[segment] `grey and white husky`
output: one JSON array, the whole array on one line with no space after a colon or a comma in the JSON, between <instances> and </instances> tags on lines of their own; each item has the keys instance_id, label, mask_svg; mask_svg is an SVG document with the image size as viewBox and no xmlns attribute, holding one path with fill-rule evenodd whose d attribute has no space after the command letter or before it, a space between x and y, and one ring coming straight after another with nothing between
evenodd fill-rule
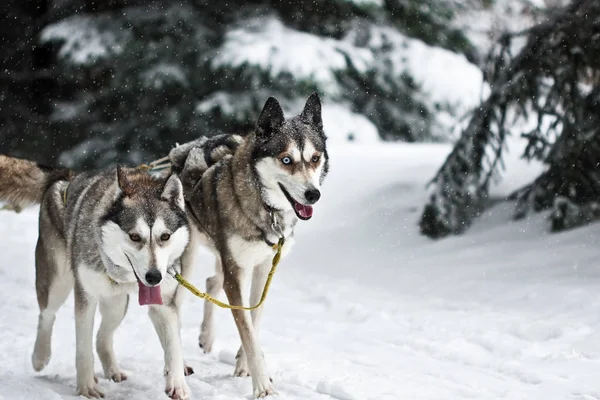
<instances>
[{"instance_id":1,"label":"grey and white husky","mask_svg":"<svg viewBox=\"0 0 600 400\"><path fill-rule=\"evenodd\" d=\"M104 397L94 373L93 332L95 311L99 305L102 318L96 340L96 350L102 364L106 378L119 382L127 378L118 365L113 348L113 335L125 316L130 293L138 291L139 305L149 305L149 314L164 350L166 386L166 394L173 399L188 399L190 392L184 378L186 372L182 355L179 332L179 315L180 293L176 281L167 273L167 269L173 268L185 275L187 271L181 271L181 266L190 264L181 261L190 237L181 182L175 173L167 178L153 177L146 173L117 167L100 172L75 174L40 166L30 161L0 155L0 199L18 206L40 203L38 240L36 250L36 288L40 312L36 339L32 359L34 369L39 372L48 364L51 354L51 337L56 313L74 287L76 335L77 394L87 397Z\"/></svg>"},{"instance_id":2,"label":"grey and white husky","mask_svg":"<svg viewBox=\"0 0 600 400\"><path fill-rule=\"evenodd\" d=\"M283 234L285 238L284 257L292 245L295 226L298 220L309 220L313 214L313 206L321 197L320 189L328 170L328 157L321 113L321 104L317 93L308 98L303 110L299 115L286 119L277 99L269 98L258 118L255 131L244 137L233 135L222 135L210 138L202 138L175 148L170 153L169 157L173 166L180 174L183 183L186 205L194 227L194 233L215 252L217 260L216 275L207 279L207 292L215 297L224 289L230 304L243 305L242 291L246 276L252 276L250 299L251 306L259 301L275 251L274 246ZM258 339L258 329L263 307L251 311L232 310L243 346L239 349L234 375L252 377L254 396L262 397L275 392ZM206 302L199 343L206 353L210 351L214 341L213 305Z\"/></svg>"}]
</instances>

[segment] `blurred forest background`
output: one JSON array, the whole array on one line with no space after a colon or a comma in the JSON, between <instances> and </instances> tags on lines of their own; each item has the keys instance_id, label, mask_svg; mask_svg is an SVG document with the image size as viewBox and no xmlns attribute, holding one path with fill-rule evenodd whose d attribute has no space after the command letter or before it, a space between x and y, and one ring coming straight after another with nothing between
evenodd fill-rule
<instances>
[{"instance_id":1,"label":"blurred forest background","mask_svg":"<svg viewBox=\"0 0 600 400\"><path fill-rule=\"evenodd\" d=\"M521 218L529 212L552 208L552 230L558 231L583 224L600 217L600 190L598 129L599 125L600 1L591 0L399 0L229 1L89 0L5 0L0 7L2 37L0 43L0 153L31 158L44 163L75 168L94 168L116 163L141 164L165 155L175 144L222 132L249 132L267 96L277 96L287 112L296 112L310 92L317 90L323 98L327 133L334 142L381 143L393 141L450 143L455 147L432 181L429 201L424 205L420 226L422 234L435 238L463 232L491 201L487 194L490 181L500 176L506 136L522 136L527 142L524 157L544 163L548 167L540 177L511 196L516 205L514 218Z\"/></svg>"}]
</instances>

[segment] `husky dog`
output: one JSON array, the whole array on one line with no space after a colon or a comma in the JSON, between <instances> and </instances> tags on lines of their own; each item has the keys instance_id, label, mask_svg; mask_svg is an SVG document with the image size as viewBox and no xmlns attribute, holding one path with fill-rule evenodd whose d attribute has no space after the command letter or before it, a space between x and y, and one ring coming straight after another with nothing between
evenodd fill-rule
<instances>
[{"instance_id":1,"label":"husky dog","mask_svg":"<svg viewBox=\"0 0 600 400\"><path fill-rule=\"evenodd\" d=\"M127 378L117 363L113 348L113 335L125 316L129 300L129 293L138 291L139 305L149 305L149 314L164 349L166 386L166 394L173 399L189 399L189 389L184 379L185 374L179 334L179 307L181 290L177 290L177 282L166 272L169 267L181 272L181 259L190 237L181 182L175 173L167 178L153 177L146 173L118 167L99 172L77 174L40 166L30 161L0 155L0 199L18 206L40 203L38 240L36 250L36 281L37 297L40 310L36 340L32 357L33 368L38 372L48 364L51 354L51 337L56 313L74 287L76 335L77 394L87 397L104 397L94 373L93 336L94 317L98 304L102 317L96 340L96 350L102 364L106 378L118 382Z\"/></svg>"},{"instance_id":2,"label":"husky dog","mask_svg":"<svg viewBox=\"0 0 600 400\"><path fill-rule=\"evenodd\" d=\"M260 114L254 131L246 136L224 135L209 139L202 138L173 149L169 157L176 171L180 172L188 211L195 231L217 255L216 275L207 279L207 292L216 297L223 288L230 303L236 305L243 305L242 293L246 275L252 275L250 302L252 306L259 301L275 252L274 246L282 236L286 238L282 254L286 254L292 245L294 228L298 220L309 220L313 214L313 206L321 197L320 187L328 171L328 157L322 120L320 99L316 93L309 97L301 114L285 120L281 106L275 98L269 98ZM239 350L234 375L252 377L254 396L263 397L275 392L258 339L258 328L262 312L262 307L251 312L232 310L242 344ZM213 305L206 302L199 343L206 353L210 351L214 340Z\"/></svg>"}]
</instances>

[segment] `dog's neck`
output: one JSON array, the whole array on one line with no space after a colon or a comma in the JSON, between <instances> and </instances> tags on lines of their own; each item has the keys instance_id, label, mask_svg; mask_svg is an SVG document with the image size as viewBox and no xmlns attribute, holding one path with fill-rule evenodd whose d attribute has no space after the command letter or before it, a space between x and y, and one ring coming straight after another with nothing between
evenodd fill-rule
<instances>
[{"instance_id":1,"label":"dog's neck","mask_svg":"<svg viewBox=\"0 0 600 400\"><path fill-rule=\"evenodd\" d=\"M284 236L289 237L293 235L294 228L298 219L293 210L287 211L280 210L267 203L263 198L260 190L245 190L249 185L253 185L256 189L261 187L259 178L256 172L252 167L251 150L255 143L254 137L249 137L240 146L233 156L232 161L233 175L234 191L238 199L238 203L248 205L241 207L245 215L267 236L266 240L270 243L279 237L278 229L273 227L275 220L279 226ZM245 150L243 146L248 146ZM245 199L250 201L241 201Z\"/></svg>"}]
</instances>

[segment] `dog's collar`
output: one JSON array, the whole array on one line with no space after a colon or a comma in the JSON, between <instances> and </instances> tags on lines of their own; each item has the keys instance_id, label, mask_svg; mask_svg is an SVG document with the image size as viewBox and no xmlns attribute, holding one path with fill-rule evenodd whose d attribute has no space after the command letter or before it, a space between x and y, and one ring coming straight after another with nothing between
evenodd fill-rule
<instances>
[{"instance_id":1,"label":"dog's collar","mask_svg":"<svg viewBox=\"0 0 600 400\"><path fill-rule=\"evenodd\" d=\"M285 236L282 228L277 217L277 212L282 211L271 206L264 202L263 201L263 206L269 217L271 222L270 226L273 233L279 238L285 238ZM268 232L264 231L265 230L260 229L262 232L262 236L263 240L267 245L276 249L277 247L277 243L271 242L268 238Z\"/></svg>"},{"instance_id":2,"label":"dog's collar","mask_svg":"<svg viewBox=\"0 0 600 400\"><path fill-rule=\"evenodd\" d=\"M135 281L131 282L127 281L119 281L112 277L109 273L108 269L105 270L105 275L111 285L118 285L122 284L135 283ZM116 264L109 259L107 260L115 267L121 269L127 269L125 268L124 268L119 265Z\"/></svg>"},{"instance_id":3,"label":"dog's collar","mask_svg":"<svg viewBox=\"0 0 600 400\"><path fill-rule=\"evenodd\" d=\"M127 282L120 282L116 280L112 277L110 275L107 270L106 272L106 276L108 280L111 285L118 285Z\"/></svg>"},{"instance_id":4,"label":"dog's collar","mask_svg":"<svg viewBox=\"0 0 600 400\"><path fill-rule=\"evenodd\" d=\"M105 274L107 278L111 285L116 285L127 284L131 284L136 282L134 281L118 281L109 275L108 270Z\"/></svg>"},{"instance_id":5,"label":"dog's collar","mask_svg":"<svg viewBox=\"0 0 600 400\"><path fill-rule=\"evenodd\" d=\"M285 238L284 234L283 229L279 223L276 212L270 212L271 226L272 230L276 233L279 238Z\"/></svg>"},{"instance_id":6,"label":"dog's collar","mask_svg":"<svg viewBox=\"0 0 600 400\"><path fill-rule=\"evenodd\" d=\"M281 212L282 210L276 208L270 205L263 201L262 204L263 204L263 208L267 211L268 214L271 214L277 212Z\"/></svg>"}]
</instances>

